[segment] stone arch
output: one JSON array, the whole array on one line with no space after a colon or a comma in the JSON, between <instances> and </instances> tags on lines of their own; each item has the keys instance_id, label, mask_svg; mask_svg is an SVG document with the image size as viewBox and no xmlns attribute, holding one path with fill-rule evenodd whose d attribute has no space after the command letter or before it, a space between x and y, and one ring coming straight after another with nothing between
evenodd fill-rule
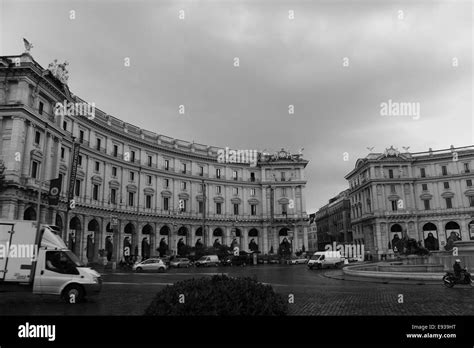
<instances>
[{"instance_id":1,"label":"stone arch","mask_svg":"<svg viewBox=\"0 0 474 348\"><path fill-rule=\"evenodd\" d=\"M31 207L28 207L24 212L23 216L23 220L33 220L33 221L37 220L36 212L35 208Z\"/></svg>"},{"instance_id":2,"label":"stone arch","mask_svg":"<svg viewBox=\"0 0 474 348\"><path fill-rule=\"evenodd\" d=\"M95 259L97 255L96 251L98 247L99 241L100 226L99 222L95 219L91 219L93 220L90 220L87 227L86 246L86 255L88 262L93 262Z\"/></svg>"},{"instance_id":3,"label":"stone arch","mask_svg":"<svg viewBox=\"0 0 474 348\"><path fill-rule=\"evenodd\" d=\"M151 249L153 234L154 234L153 227L149 224L148 223L142 227L142 235L143 237L141 241L141 251L142 259L146 259L150 258L151 254Z\"/></svg>"},{"instance_id":4,"label":"stone arch","mask_svg":"<svg viewBox=\"0 0 474 348\"><path fill-rule=\"evenodd\" d=\"M424 224L422 228L423 232L423 239L425 248L429 250L439 250L439 237L437 227L436 225L430 222Z\"/></svg>"},{"instance_id":5,"label":"stone arch","mask_svg":"<svg viewBox=\"0 0 474 348\"><path fill-rule=\"evenodd\" d=\"M252 228L248 233L249 242L248 247L249 250L252 251L258 251L259 249L259 233L257 229L256 228Z\"/></svg>"},{"instance_id":6,"label":"stone arch","mask_svg":"<svg viewBox=\"0 0 474 348\"><path fill-rule=\"evenodd\" d=\"M72 217L69 224L68 247L71 251L79 257L80 257L80 243L82 235L82 224L80 219L76 216Z\"/></svg>"}]
</instances>

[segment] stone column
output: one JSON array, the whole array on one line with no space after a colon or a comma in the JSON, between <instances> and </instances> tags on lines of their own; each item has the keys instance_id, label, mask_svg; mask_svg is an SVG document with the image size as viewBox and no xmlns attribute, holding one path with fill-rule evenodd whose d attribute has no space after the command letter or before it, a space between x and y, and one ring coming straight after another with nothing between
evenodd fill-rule
<instances>
[{"instance_id":1,"label":"stone column","mask_svg":"<svg viewBox=\"0 0 474 348\"><path fill-rule=\"evenodd\" d=\"M468 224L468 222L471 220L467 221L466 219L462 219L460 223L461 233L461 237L463 241L467 241L470 240Z\"/></svg>"},{"instance_id":2,"label":"stone column","mask_svg":"<svg viewBox=\"0 0 474 348\"><path fill-rule=\"evenodd\" d=\"M16 214L16 219L21 220L23 219L23 216L25 208L25 203L22 201L18 201L18 204Z\"/></svg>"},{"instance_id":3,"label":"stone column","mask_svg":"<svg viewBox=\"0 0 474 348\"><path fill-rule=\"evenodd\" d=\"M240 246L240 250L248 251L248 228L242 228L241 230L242 236L241 241L242 239L242 242Z\"/></svg>"},{"instance_id":4,"label":"stone column","mask_svg":"<svg viewBox=\"0 0 474 348\"><path fill-rule=\"evenodd\" d=\"M262 236L259 240L260 241L260 239L263 239L263 248L259 248L259 249L263 254L267 254L269 249L268 244L269 240L268 238L267 231L265 231L265 228L262 228L261 232ZM260 244L260 242L258 243Z\"/></svg>"}]
</instances>

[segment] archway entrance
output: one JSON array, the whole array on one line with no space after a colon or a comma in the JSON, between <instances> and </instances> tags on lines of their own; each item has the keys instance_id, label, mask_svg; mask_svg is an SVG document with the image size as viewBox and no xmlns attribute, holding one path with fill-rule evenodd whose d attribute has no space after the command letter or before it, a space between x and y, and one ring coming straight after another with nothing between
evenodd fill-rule
<instances>
[{"instance_id":1,"label":"archway entrance","mask_svg":"<svg viewBox=\"0 0 474 348\"><path fill-rule=\"evenodd\" d=\"M153 229L151 225L147 224L142 229L142 233L144 236L142 239L141 246L141 248L142 260L150 258L151 250L151 244L152 240Z\"/></svg>"},{"instance_id":2,"label":"archway entrance","mask_svg":"<svg viewBox=\"0 0 474 348\"><path fill-rule=\"evenodd\" d=\"M182 226L178 231L177 253L177 254L181 256L185 256L186 252L187 239L188 231L186 227Z\"/></svg>"},{"instance_id":3,"label":"archway entrance","mask_svg":"<svg viewBox=\"0 0 474 348\"><path fill-rule=\"evenodd\" d=\"M159 236L160 240L158 250L160 257L163 257L168 253L169 249L169 242L168 244L170 233L170 229L169 227L165 225L160 229Z\"/></svg>"},{"instance_id":4,"label":"archway entrance","mask_svg":"<svg viewBox=\"0 0 474 348\"><path fill-rule=\"evenodd\" d=\"M453 221L449 221L445 226L445 233L447 242L445 248L447 250L452 250L455 241L461 240L461 233L459 224Z\"/></svg>"},{"instance_id":5,"label":"archway entrance","mask_svg":"<svg viewBox=\"0 0 474 348\"><path fill-rule=\"evenodd\" d=\"M281 228L279 231L279 242L280 240L278 254L282 256L287 256L291 255L292 250L291 245L291 243L288 236L289 229L285 227L286 228Z\"/></svg>"},{"instance_id":6,"label":"archway entrance","mask_svg":"<svg viewBox=\"0 0 474 348\"><path fill-rule=\"evenodd\" d=\"M222 242L223 232L221 228L216 228L213 232L213 247L216 248L220 247L222 244Z\"/></svg>"},{"instance_id":7,"label":"archway entrance","mask_svg":"<svg viewBox=\"0 0 474 348\"><path fill-rule=\"evenodd\" d=\"M23 220L37 220L36 213L35 209L32 207L28 207L24 212L23 216Z\"/></svg>"},{"instance_id":8,"label":"archway entrance","mask_svg":"<svg viewBox=\"0 0 474 348\"><path fill-rule=\"evenodd\" d=\"M111 227L111 223L108 223L106 227L105 247L105 255L108 261L111 261L113 256L114 250L114 237L113 233L114 231Z\"/></svg>"},{"instance_id":9,"label":"archway entrance","mask_svg":"<svg viewBox=\"0 0 474 348\"><path fill-rule=\"evenodd\" d=\"M469 221L468 228L469 232L470 240L474 240L474 221L473 219L470 223Z\"/></svg>"},{"instance_id":10,"label":"archway entrance","mask_svg":"<svg viewBox=\"0 0 474 348\"><path fill-rule=\"evenodd\" d=\"M437 228L435 224L431 223L427 223L423 225L423 235L424 245L426 249L431 250L439 250L439 240Z\"/></svg>"},{"instance_id":11,"label":"archway entrance","mask_svg":"<svg viewBox=\"0 0 474 348\"><path fill-rule=\"evenodd\" d=\"M403 250L403 244L402 240L403 236L403 230L400 224L393 224L390 229L389 244L389 249L391 249L395 252L402 252Z\"/></svg>"},{"instance_id":12,"label":"archway entrance","mask_svg":"<svg viewBox=\"0 0 474 348\"><path fill-rule=\"evenodd\" d=\"M96 241L98 240L100 229L98 221L94 219L88 223L87 241L86 248L86 255L88 262L93 262L96 255L96 245L97 245Z\"/></svg>"},{"instance_id":13,"label":"archway entrance","mask_svg":"<svg viewBox=\"0 0 474 348\"><path fill-rule=\"evenodd\" d=\"M257 229L254 228L250 230L248 234L249 238L249 243L248 248L251 252L255 252L259 251L259 234Z\"/></svg>"},{"instance_id":14,"label":"archway entrance","mask_svg":"<svg viewBox=\"0 0 474 348\"><path fill-rule=\"evenodd\" d=\"M80 220L78 217L73 217L70 221L69 229L68 242L68 247L74 254L80 258L81 258L80 251L80 244L82 233L82 228Z\"/></svg>"},{"instance_id":15,"label":"archway entrance","mask_svg":"<svg viewBox=\"0 0 474 348\"><path fill-rule=\"evenodd\" d=\"M236 246L240 248L241 243L242 233L240 229L236 228L232 231L232 237L230 247L232 251Z\"/></svg>"},{"instance_id":16,"label":"archway entrance","mask_svg":"<svg viewBox=\"0 0 474 348\"><path fill-rule=\"evenodd\" d=\"M124 233L127 235L124 237L123 250L123 255L125 259L126 262L129 262L133 260L136 255L136 251L138 252L138 250L135 250L133 243L134 242L133 240L135 232L135 228L133 224L132 223L128 223L124 229ZM138 249L138 245L135 245L136 249Z\"/></svg>"}]
</instances>

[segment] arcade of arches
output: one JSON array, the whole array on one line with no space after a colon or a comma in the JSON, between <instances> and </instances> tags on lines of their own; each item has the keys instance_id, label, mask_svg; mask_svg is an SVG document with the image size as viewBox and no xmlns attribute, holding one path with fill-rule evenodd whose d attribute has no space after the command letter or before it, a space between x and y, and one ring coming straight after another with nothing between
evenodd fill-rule
<instances>
[{"instance_id":1,"label":"arcade of arches","mask_svg":"<svg viewBox=\"0 0 474 348\"><path fill-rule=\"evenodd\" d=\"M119 220L117 227L112 226L110 217L105 218L99 216L80 214L69 214L69 233L64 236L65 214L60 212L52 219L63 232L63 238L68 247L85 262L98 262L101 257L106 257L108 261L120 261L126 255L136 255L142 258L158 256L167 250L172 254L177 254L178 249L184 245L195 247L201 245L212 246L225 245L234 247L237 245L241 250L265 253L272 252L276 253L281 242L281 231L286 229L281 227L260 226L256 227L246 226L220 225L207 224L204 235L201 224L191 223L178 224L178 222L169 221L160 223L140 221L138 225L136 220ZM307 244L307 236L301 228L298 238L292 238L292 246L297 248ZM36 219L35 207L31 206L24 210L24 219L31 220Z\"/></svg>"}]
</instances>

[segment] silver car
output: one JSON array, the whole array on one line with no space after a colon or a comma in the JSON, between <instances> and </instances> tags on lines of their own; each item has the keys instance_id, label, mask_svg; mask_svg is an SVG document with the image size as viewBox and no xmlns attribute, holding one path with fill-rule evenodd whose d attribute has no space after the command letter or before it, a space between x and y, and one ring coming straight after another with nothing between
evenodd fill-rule
<instances>
[{"instance_id":1,"label":"silver car","mask_svg":"<svg viewBox=\"0 0 474 348\"><path fill-rule=\"evenodd\" d=\"M137 263L133 266L133 270L137 272L147 271L164 272L166 271L167 267L165 263L159 258L151 258L138 263Z\"/></svg>"}]
</instances>

